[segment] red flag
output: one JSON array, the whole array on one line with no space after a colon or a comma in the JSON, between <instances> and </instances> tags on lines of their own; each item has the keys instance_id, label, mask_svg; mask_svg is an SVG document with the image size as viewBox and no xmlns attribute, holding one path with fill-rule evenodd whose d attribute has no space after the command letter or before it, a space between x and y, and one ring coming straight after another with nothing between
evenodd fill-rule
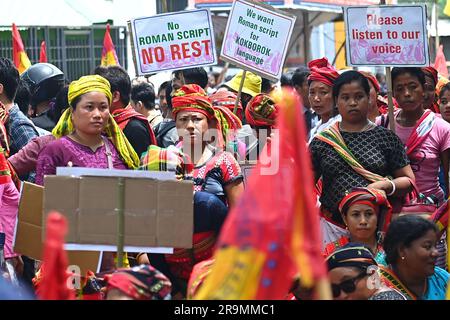
<instances>
[{"instance_id":1,"label":"red flag","mask_svg":"<svg viewBox=\"0 0 450 320\"><path fill-rule=\"evenodd\" d=\"M449 75L447 67L446 60L443 50L443 45L440 45L436 55L435 64L434 62L434 67L438 72L441 75L446 78L448 78Z\"/></svg>"},{"instance_id":2,"label":"red flag","mask_svg":"<svg viewBox=\"0 0 450 320\"><path fill-rule=\"evenodd\" d=\"M43 41L41 42L40 51L40 57L39 61L40 63L44 63L48 62L47 60L46 45L45 41Z\"/></svg>"},{"instance_id":3,"label":"red flag","mask_svg":"<svg viewBox=\"0 0 450 320\"><path fill-rule=\"evenodd\" d=\"M25 51L23 43L19 32L15 24L13 22L12 27L13 50L13 59L14 63L20 74L22 74L27 68L31 66L31 63Z\"/></svg>"},{"instance_id":4,"label":"red flag","mask_svg":"<svg viewBox=\"0 0 450 320\"><path fill-rule=\"evenodd\" d=\"M107 24L104 38L102 54L101 61L101 66L118 65L119 65L119 60L118 60L114 45L110 34L110 26L111 25Z\"/></svg>"},{"instance_id":5,"label":"red flag","mask_svg":"<svg viewBox=\"0 0 450 320\"><path fill-rule=\"evenodd\" d=\"M309 154L305 141L306 128L302 113L297 111L302 109L298 95L290 90L284 90L280 95L279 135L273 138L270 146L266 146L261 154L259 162L253 170L239 204L230 212L222 229L215 256L215 262L210 273L194 298L202 299L284 299L287 295L296 274L300 272L302 283L307 286L326 282L327 274L326 266L321 251L321 240L318 209L315 202L314 183ZM331 298L329 287L320 298ZM271 148L271 156L265 153Z\"/></svg>"},{"instance_id":6,"label":"red flag","mask_svg":"<svg viewBox=\"0 0 450 320\"><path fill-rule=\"evenodd\" d=\"M68 262L67 255L64 249L64 239L68 229L66 217L56 212L51 212L47 218L46 239L44 244L43 261L41 270L42 274L37 291L37 296L42 300L71 300L75 299L75 291L69 287L69 275L67 272Z\"/></svg>"}]
</instances>

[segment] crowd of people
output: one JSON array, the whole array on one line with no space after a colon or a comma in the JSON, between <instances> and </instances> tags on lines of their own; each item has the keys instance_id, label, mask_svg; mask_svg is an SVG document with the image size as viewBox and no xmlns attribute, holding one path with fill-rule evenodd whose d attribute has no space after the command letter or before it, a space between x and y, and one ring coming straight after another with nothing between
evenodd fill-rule
<instances>
[{"instance_id":1,"label":"crowd of people","mask_svg":"<svg viewBox=\"0 0 450 320\"><path fill-rule=\"evenodd\" d=\"M448 218L437 221L435 212L448 205L450 146L450 84L432 68L392 68L395 131L390 131L385 85L370 73L354 70L338 71L324 58L314 60L283 76L280 83L274 83L251 72L240 71L230 78L225 73L213 74L200 67L174 71L171 78L156 88L146 77L131 79L121 66L97 67L92 73L68 82L60 69L50 63L36 63L20 75L10 59L0 58L0 219L4 241L4 265L9 266L9 280L0 282L0 298L37 298L45 278L45 264L15 252L12 245L20 198L19 190L22 180L45 186L45 176L55 175L58 166L132 170L173 171L178 179L192 182L194 216L193 245L191 249L175 248L172 254L128 252L124 259L126 267L117 269L114 252L104 253L100 273L81 274L83 286L73 294L80 299L193 299L212 267L215 246L228 212L239 204L239 198L245 195L241 164L256 161L263 150L271 147L280 107L270 93L282 87L297 93L302 102L301 112L307 128L305 146L309 149L316 183L316 194L322 237L322 254L329 271L329 279L334 299L350 299L377 300L444 299L449 277L447 261L446 233L437 227L437 223L448 223ZM293 285L285 299L313 299L311 293L300 285Z\"/></svg>"}]
</instances>

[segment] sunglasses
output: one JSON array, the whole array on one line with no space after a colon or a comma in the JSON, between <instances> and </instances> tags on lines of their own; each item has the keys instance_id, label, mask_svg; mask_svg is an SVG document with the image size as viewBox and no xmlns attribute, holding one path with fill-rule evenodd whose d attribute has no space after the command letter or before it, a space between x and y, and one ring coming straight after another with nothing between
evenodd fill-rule
<instances>
[{"instance_id":1,"label":"sunglasses","mask_svg":"<svg viewBox=\"0 0 450 320\"><path fill-rule=\"evenodd\" d=\"M336 298L340 296L341 292L341 290L345 292L347 294L353 293L356 289L356 285L357 281L367 276L367 272L362 272L362 273L355 277L344 281L339 284L333 284L331 285L332 289L333 297Z\"/></svg>"}]
</instances>

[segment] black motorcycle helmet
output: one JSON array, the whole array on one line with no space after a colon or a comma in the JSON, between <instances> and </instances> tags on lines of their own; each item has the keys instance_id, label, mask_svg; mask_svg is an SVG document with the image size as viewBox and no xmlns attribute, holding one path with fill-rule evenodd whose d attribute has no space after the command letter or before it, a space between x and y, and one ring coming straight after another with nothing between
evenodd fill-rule
<instances>
[{"instance_id":1,"label":"black motorcycle helmet","mask_svg":"<svg viewBox=\"0 0 450 320\"><path fill-rule=\"evenodd\" d=\"M54 65L47 63L38 63L31 66L21 75L21 79L28 84L32 96L31 103L33 107L34 107L41 102L53 99L59 91L63 88L65 81L63 72Z\"/></svg>"}]
</instances>

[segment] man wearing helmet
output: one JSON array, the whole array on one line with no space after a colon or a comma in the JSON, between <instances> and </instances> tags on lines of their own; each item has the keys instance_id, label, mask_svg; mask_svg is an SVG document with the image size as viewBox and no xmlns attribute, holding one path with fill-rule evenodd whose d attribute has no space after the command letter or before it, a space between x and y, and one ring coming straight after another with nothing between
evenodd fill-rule
<instances>
[{"instance_id":1,"label":"man wearing helmet","mask_svg":"<svg viewBox=\"0 0 450 320\"><path fill-rule=\"evenodd\" d=\"M8 130L9 140L10 156L14 154L28 143L32 138L39 136L36 128L30 120L22 113L17 105L14 101L20 79L19 74L13 63L8 58L0 58L0 100L2 108L6 112L0 112L0 113L5 115L5 119L2 119Z\"/></svg>"},{"instance_id":2,"label":"man wearing helmet","mask_svg":"<svg viewBox=\"0 0 450 320\"><path fill-rule=\"evenodd\" d=\"M63 87L65 81L63 72L54 65L47 63L37 63L28 68L21 76L21 79L29 85L32 97L31 99L32 111L33 111L32 120L36 126L46 130L51 131L56 124L49 114L51 111L51 105L52 101Z\"/></svg>"}]
</instances>

